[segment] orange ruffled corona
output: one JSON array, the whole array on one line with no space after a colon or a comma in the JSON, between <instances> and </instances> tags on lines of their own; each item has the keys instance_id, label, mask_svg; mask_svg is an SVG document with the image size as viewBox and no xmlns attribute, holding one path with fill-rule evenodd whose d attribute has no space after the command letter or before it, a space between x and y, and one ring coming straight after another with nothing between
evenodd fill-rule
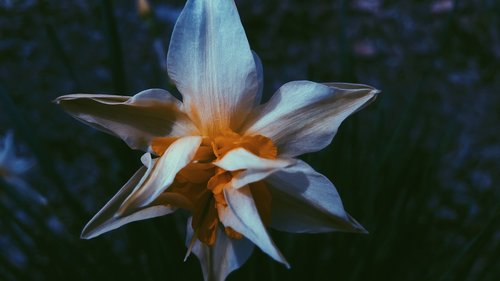
<instances>
[{"instance_id":1,"label":"orange ruffled corona","mask_svg":"<svg viewBox=\"0 0 500 281\"><path fill-rule=\"evenodd\" d=\"M182 199L168 202L173 206L189 210L193 216L192 225L198 239L202 242L210 246L215 243L219 220L217 208L226 208L227 204L223 191L225 186L230 183L234 175L241 171L227 171L212 164L230 151L237 148L243 148L262 158L277 159L277 148L270 139L261 135L243 136L231 132L212 138L204 138L192 162L181 170L176 176L174 182L165 192L178 194ZM271 194L266 185L262 180L249 185L258 212L264 224L270 224L271 200ZM152 141L151 148L156 155L161 156L176 139L171 137L157 138ZM231 239L242 239L242 235L230 227L226 227L225 232Z\"/></svg>"}]
</instances>

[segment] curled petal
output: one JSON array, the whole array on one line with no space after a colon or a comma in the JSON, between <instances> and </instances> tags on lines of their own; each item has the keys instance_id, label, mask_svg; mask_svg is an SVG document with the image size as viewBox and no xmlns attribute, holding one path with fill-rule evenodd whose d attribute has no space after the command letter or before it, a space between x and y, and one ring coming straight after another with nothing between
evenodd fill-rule
<instances>
[{"instance_id":1,"label":"curled petal","mask_svg":"<svg viewBox=\"0 0 500 281\"><path fill-rule=\"evenodd\" d=\"M219 217L223 225L231 228L240 233L251 241L266 253L277 261L283 263L288 269L290 266L282 254L275 245L262 222L248 186L243 187L238 189L236 189L229 187L224 189L224 195L228 205L227 207L218 206Z\"/></svg>"},{"instance_id":2,"label":"curled petal","mask_svg":"<svg viewBox=\"0 0 500 281\"><path fill-rule=\"evenodd\" d=\"M233 188L240 188L246 185L263 179L275 172L294 163L296 161L292 159L268 159L256 156L256 155L242 148L237 148L229 152L220 160L213 164L227 171L234 171L243 170L236 173L234 173L230 184L231 184Z\"/></svg>"},{"instance_id":3,"label":"curled petal","mask_svg":"<svg viewBox=\"0 0 500 281\"><path fill-rule=\"evenodd\" d=\"M212 135L217 131L229 128L236 129L242 123L255 101L259 86L256 65L237 11L234 1L222 0L203 1L199 0L188 0L184 9L178 19L173 31L167 59L168 74L182 94L186 112L201 129L203 135Z\"/></svg>"},{"instance_id":4,"label":"curled petal","mask_svg":"<svg viewBox=\"0 0 500 281\"><path fill-rule=\"evenodd\" d=\"M141 167L132 177L108 203L90 220L84 228L81 234L81 238L86 239L90 239L134 221L142 220L165 215L174 211L176 209L162 205L164 204L152 205L138 209L134 212L128 215L122 216L117 216L115 215L122 203L132 192L142 179L147 173L146 167Z\"/></svg>"},{"instance_id":5,"label":"curled petal","mask_svg":"<svg viewBox=\"0 0 500 281\"><path fill-rule=\"evenodd\" d=\"M134 190L124 201L118 212L120 216L140 208L145 207L159 197L173 182L178 172L191 162L202 140L200 136L191 136L181 138L172 143L163 155L153 162L148 153L145 158L140 159L149 167L148 172L141 180Z\"/></svg>"},{"instance_id":6,"label":"curled petal","mask_svg":"<svg viewBox=\"0 0 500 281\"><path fill-rule=\"evenodd\" d=\"M211 280L216 281L223 281L230 273L243 265L249 258L254 248L254 244L247 239L232 239L228 237L223 229L218 229L217 234L216 243L211 247L204 244L195 238L193 238L194 231L191 226L192 218L189 218L187 226L186 244L188 248L188 256L191 250L196 255L200 262L205 281Z\"/></svg>"},{"instance_id":7,"label":"curled petal","mask_svg":"<svg viewBox=\"0 0 500 281\"><path fill-rule=\"evenodd\" d=\"M56 99L54 102L60 105L70 114L77 119L91 126L118 137L125 141L131 148L136 149L147 150L152 138L164 136L182 136L191 134L198 131L189 118L181 109L182 103L166 91L161 89L150 89L141 92L132 97L126 96L79 94L75 94L63 96Z\"/></svg>"},{"instance_id":8,"label":"curled petal","mask_svg":"<svg viewBox=\"0 0 500 281\"><path fill-rule=\"evenodd\" d=\"M271 226L276 229L291 232L304 232L315 233L335 231L355 232L366 233L365 229L344 210L342 202L337 191L331 182L324 176L318 173L306 163L299 160L296 164L286 168L271 175L265 180L272 194Z\"/></svg>"},{"instance_id":9,"label":"curled petal","mask_svg":"<svg viewBox=\"0 0 500 281\"><path fill-rule=\"evenodd\" d=\"M369 86L343 83L333 83L325 85L308 81L295 81L283 85L272 97L269 101L256 109L242 128L243 134L261 134L271 139L278 148L281 155L294 157L305 153L317 151L327 146L332 140L343 120L356 111L373 100L379 91Z\"/></svg>"}]
</instances>

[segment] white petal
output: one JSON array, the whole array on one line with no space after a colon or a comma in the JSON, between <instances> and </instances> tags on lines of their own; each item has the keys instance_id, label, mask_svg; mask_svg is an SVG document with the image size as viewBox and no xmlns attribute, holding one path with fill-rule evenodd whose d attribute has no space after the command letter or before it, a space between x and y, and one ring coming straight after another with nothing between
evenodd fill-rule
<instances>
[{"instance_id":1,"label":"white petal","mask_svg":"<svg viewBox=\"0 0 500 281\"><path fill-rule=\"evenodd\" d=\"M224 195L228 205L226 208L218 206L218 211L219 217L223 225L232 228L247 238L255 244L262 250L277 261L283 263L288 269L290 266L284 257L273 242L261 220L257 210L250 190L248 186L246 186L238 189L235 189L230 187L224 188Z\"/></svg>"},{"instance_id":2,"label":"white petal","mask_svg":"<svg viewBox=\"0 0 500 281\"><path fill-rule=\"evenodd\" d=\"M240 188L250 183L258 181L263 179L275 172L294 163L295 159L281 159L273 160L259 157L252 153L242 148L238 148L230 151L221 159L213 164L227 171L231 171L244 170L234 175L230 184L235 188Z\"/></svg>"},{"instance_id":3,"label":"white petal","mask_svg":"<svg viewBox=\"0 0 500 281\"><path fill-rule=\"evenodd\" d=\"M153 162L143 157L141 160L147 164L151 165L149 174L146 174L133 192L127 197L118 211L119 216L138 208L144 207L152 202L173 183L176 175L181 169L191 162L202 140L201 136L190 136L179 139L172 143L162 156L158 160Z\"/></svg>"},{"instance_id":4,"label":"white petal","mask_svg":"<svg viewBox=\"0 0 500 281\"><path fill-rule=\"evenodd\" d=\"M175 83L178 89L182 93L186 111L195 122L202 130L202 134L211 135L217 130L230 128L235 129L239 127L252 107L259 88L256 65L237 11L234 1L222 0L203 1L199 0L188 0L174 28L170 44L167 60L168 74Z\"/></svg>"},{"instance_id":5,"label":"white petal","mask_svg":"<svg viewBox=\"0 0 500 281\"><path fill-rule=\"evenodd\" d=\"M318 173L303 161L299 161L294 165L286 168L271 175L265 180L272 194L271 226L276 229L291 232L307 232L314 233L334 231L341 231L366 233L366 230L345 211L339 195L333 184L324 176Z\"/></svg>"},{"instance_id":6,"label":"white petal","mask_svg":"<svg viewBox=\"0 0 500 281\"><path fill-rule=\"evenodd\" d=\"M343 83L325 85L307 81L295 81L283 85L272 97L268 102L255 110L243 127L242 132L246 134L261 134L273 140L281 155L292 157L306 153L320 150L331 142L341 122L350 115L374 99L379 91L369 86Z\"/></svg>"},{"instance_id":7,"label":"white petal","mask_svg":"<svg viewBox=\"0 0 500 281\"><path fill-rule=\"evenodd\" d=\"M257 54L253 50L252 52L256 67L258 88L253 107L260 105L262 97L263 87L264 83L263 68L261 60Z\"/></svg>"},{"instance_id":8,"label":"white petal","mask_svg":"<svg viewBox=\"0 0 500 281\"><path fill-rule=\"evenodd\" d=\"M166 136L183 136L196 133L197 129L190 119L181 109L182 103L166 91L161 89L150 89L141 92L132 97L127 96L76 94L61 96L54 101L60 105L70 114L77 119L98 129L116 136L124 140L132 149L140 149L146 151L151 139L155 137Z\"/></svg>"},{"instance_id":9,"label":"white petal","mask_svg":"<svg viewBox=\"0 0 500 281\"><path fill-rule=\"evenodd\" d=\"M247 239L230 239L225 233L224 229L219 228L217 231L217 235L215 245L210 247L202 243L197 239L192 243L194 231L191 226L191 222L192 218L189 218L187 227L186 244L188 248L191 247L191 251L196 255L200 262L205 281L211 280L216 281L224 281L229 274L243 265L249 258L255 245Z\"/></svg>"},{"instance_id":10,"label":"white petal","mask_svg":"<svg viewBox=\"0 0 500 281\"><path fill-rule=\"evenodd\" d=\"M167 207L163 205L154 205L139 209L129 215L120 217L115 216L115 214L124 200L125 200L139 183L146 173L146 167L141 167L110 201L98 212L84 228L81 234L81 238L86 239L90 239L134 221L146 219L165 215L174 211L175 209Z\"/></svg>"}]
</instances>

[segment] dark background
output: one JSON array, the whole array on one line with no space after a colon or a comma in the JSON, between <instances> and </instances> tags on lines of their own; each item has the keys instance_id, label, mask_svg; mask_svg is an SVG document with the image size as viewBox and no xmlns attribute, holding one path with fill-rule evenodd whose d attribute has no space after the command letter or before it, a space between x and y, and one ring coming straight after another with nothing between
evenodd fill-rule
<instances>
[{"instance_id":1,"label":"dark background","mask_svg":"<svg viewBox=\"0 0 500 281\"><path fill-rule=\"evenodd\" d=\"M331 145L322 151L301 157L334 182L348 211L369 230L370 235L336 234L291 234L272 231L272 236L293 267L289 271L257 249L243 267L229 276L231 280L500 280L500 189L498 185L500 174L500 1L415 1L239 0L237 4L251 46L261 57L264 68L266 100L282 84L294 80L357 82L372 85L383 91L376 102L345 121ZM30 188L21 189L2 180L0 197L0 280L201 280L201 270L194 255L183 263L185 214L181 213L131 224L89 241L78 239L82 227L128 179L139 166L140 152L131 150L121 141L75 121L50 101L58 96L76 92L132 95L147 88L160 87L176 92L166 75L161 57L165 54L173 24L185 1L151 1L152 14L139 16L135 1L70 1L0 0L0 136L10 130L14 133L18 155L36 160L34 167L21 177ZM34 200L39 193L47 203Z\"/></svg>"}]
</instances>

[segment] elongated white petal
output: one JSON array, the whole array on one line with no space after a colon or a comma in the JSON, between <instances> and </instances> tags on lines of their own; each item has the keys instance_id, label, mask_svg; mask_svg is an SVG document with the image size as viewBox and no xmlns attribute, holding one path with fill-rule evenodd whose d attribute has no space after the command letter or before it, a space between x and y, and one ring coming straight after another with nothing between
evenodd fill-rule
<instances>
[{"instance_id":1,"label":"elongated white petal","mask_svg":"<svg viewBox=\"0 0 500 281\"><path fill-rule=\"evenodd\" d=\"M140 159L147 164L151 165L149 174L144 177L133 192L126 198L118 211L118 215L123 215L138 208L146 206L155 200L164 191L172 184L177 173L188 164L191 162L202 140L201 136L191 136L181 138L172 143L162 156L156 161L152 163L146 158Z\"/></svg>"},{"instance_id":2,"label":"elongated white petal","mask_svg":"<svg viewBox=\"0 0 500 281\"><path fill-rule=\"evenodd\" d=\"M290 266L284 257L273 242L261 220L257 210L250 190L248 186L237 189L229 187L224 189L224 195L228 205L226 208L218 206L218 211L219 217L223 225L232 228L250 240L262 250L277 261L282 263L289 268Z\"/></svg>"},{"instance_id":3,"label":"elongated white petal","mask_svg":"<svg viewBox=\"0 0 500 281\"><path fill-rule=\"evenodd\" d=\"M257 78L258 88L256 96L254 100L253 108L259 105L260 105L262 97L263 90L264 80L263 68L261 60L258 55L258 54L253 51L252 52L256 66Z\"/></svg>"},{"instance_id":4,"label":"elongated white petal","mask_svg":"<svg viewBox=\"0 0 500 281\"><path fill-rule=\"evenodd\" d=\"M127 198L145 175L147 170L146 167L141 167L132 177L120 190L87 224L84 228L81 234L81 238L86 239L90 239L134 221L156 217L168 214L174 211L176 209L161 205L152 205L137 210L129 215L118 217L115 215L123 201Z\"/></svg>"},{"instance_id":5,"label":"elongated white petal","mask_svg":"<svg viewBox=\"0 0 500 281\"><path fill-rule=\"evenodd\" d=\"M225 233L224 229L220 228L217 231L216 243L211 247L207 246L196 239L193 242L193 236L194 232L191 226L192 218L189 218L187 225L186 246L196 255L200 262L205 281L211 280L216 281L224 281L229 274L243 265L249 258L254 248L254 244L247 239L230 239Z\"/></svg>"},{"instance_id":6,"label":"elongated white petal","mask_svg":"<svg viewBox=\"0 0 500 281\"><path fill-rule=\"evenodd\" d=\"M189 118L181 109L182 103L166 91L161 89L150 89L141 92L132 97L127 96L76 94L61 96L54 101L60 105L70 114L77 119L98 129L121 138L133 149L140 149L146 151L152 138L163 136L185 136L196 132L197 130L195 126Z\"/></svg>"},{"instance_id":7,"label":"elongated white petal","mask_svg":"<svg viewBox=\"0 0 500 281\"><path fill-rule=\"evenodd\" d=\"M324 176L318 173L306 163L299 160L296 164L286 168L271 175L265 180L272 194L271 226L276 229L291 232L306 232L315 233L333 231L357 232L366 233L366 230L345 211L339 195L333 184Z\"/></svg>"},{"instance_id":8,"label":"elongated white petal","mask_svg":"<svg viewBox=\"0 0 500 281\"><path fill-rule=\"evenodd\" d=\"M240 188L250 183L258 181L263 179L275 172L294 163L295 159L277 159L277 160L262 158L242 148L238 148L229 152L221 159L213 164L227 171L232 171L243 170L233 176L231 184L234 188Z\"/></svg>"},{"instance_id":9,"label":"elongated white petal","mask_svg":"<svg viewBox=\"0 0 500 281\"><path fill-rule=\"evenodd\" d=\"M255 110L243 127L242 132L246 134L261 134L273 140L281 155L292 157L306 153L320 150L331 142L341 122L350 115L374 99L378 91L370 86L340 83L325 85L307 81L295 81L283 85L268 102Z\"/></svg>"},{"instance_id":10,"label":"elongated white petal","mask_svg":"<svg viewBox=\"0 0 500 281\"><path fill-rule=\"evenodd\" d=\"M175 83L178 89L182 93L186 111L195 122L202 129L202 133L211 135L218 130L230 128L237 129L252 108L259 86L256 65L237 11L233 0L188 0L184 9L178 19L173 32L167 59L168 74Z\"/></svg>"}]
</instances>

